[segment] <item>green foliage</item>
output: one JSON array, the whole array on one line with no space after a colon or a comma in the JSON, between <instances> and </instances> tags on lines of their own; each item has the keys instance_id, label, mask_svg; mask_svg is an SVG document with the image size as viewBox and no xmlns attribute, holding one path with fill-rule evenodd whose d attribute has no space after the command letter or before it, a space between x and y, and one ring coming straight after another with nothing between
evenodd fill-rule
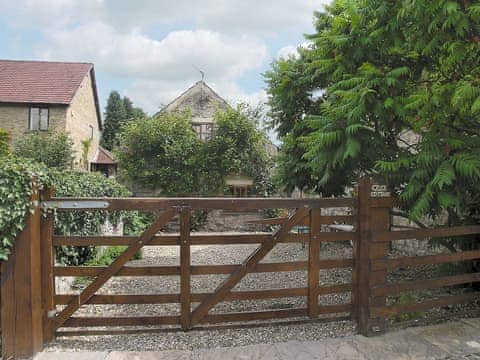
<instances>
[{"instance_id":1,"label":"green foliage","mask_svg":"<svg viewBox=\"0 0 480 360\"><path fill-rule=\"evenodd\" d=\"M244 112L242 107L216 113L215 118L216 129L211 140L203 143L191 127L191 113L162 113L154 118L144 118L129 123L124 126L120 135L120 145L115 152L122 174L126 179L147 189L158 191L161 195L174 196L197 195L215 195L224 190L226 175L237 174L253 177L256 193L272 193L272 185L270 179L271 161L265 149L266 138ZM199 219L206 216L198 214Z\"/></svg>"},{"instance_id":2,"label":"green foliage","mask_svg":"<svg viewBox=\"0 0 480 360\"><path fill-rule=\"evenodd\" d=\"M48 168L65 169L71 169L74 157L73 142L65 132L35 132L34 133L25 135L14 142L14 152L17 156L30 159L38 163L44 163Z\"/></svg>"},{"instance_id":3,"label":"green foliage","mask_svg":"<svg viewBox=\"0 0 480 360\"><path fill-rule=\"evenodd\" d=\"M149 227L154 222L155 218L154 214L146 212L133 212L124 222L124 235L128 236L131 235L139 235Z\"/></svg>"},{"instance_id":4,"label":"green foliage","mask_svg":"<svg viewBox=\"0 0 480 360\"><path fill-rule=\"evenodd\" d=\"M216 192L223 190L225 177L229 175L243 175L254 179L254 193L268 194L272 192L272 185L270 181L270 176L272 164L269 156L266 151L266 138L265 134L257 130L254 123L242 112L243 108L229 109L225 111L218 111L215 116L215 124L216 128L212 139L203 145L201 163L201 167L206 178L203 182L209 186L204 185L204 192L208 192L209 188Z\"/></svg>"},{"instance_id":5,"label":"green foliage","mask_svg":"<svg viewBox=\"0 0 480 360\"><path fill-rule=\"evenodd\" d=\"M33 193L32 181L35 177L39 189L43 188L50 183L50 179L47 168L45 166L33 163L32 161L12 156L2 156L0 159L0 260L6 260L17 235L25 226L25 219L32 209L33 204L30 202L30 198Z\"/></svg>"},{"instance_id":6,"label":"green foliage","mask_svg":"<svg viewBox=\"0 0 480 360\"><path fill-rule=\"evenodd\" d=\"M129 196L130 192L123 186L110 179L98 174L53 169L49 169L42 164L36 163L29 159L22 158L12 155L0 157L0 259L6 260L17 235L25 227L25 219L33 207L30 200L33 192L32 180L35 179L38 189L41 190L48 186L53 186L56 196L67 197L116 197ZM55 221L54 233L58 235L99 235L102 227L107 221L114 224L127 215L117 212L108 213L104 211L64 212L58 212L54 211ZM77 247L66 246L57 248L57 260L63 263L71 265L80 265L92 257L94 253L93 247Z\"/></svg>"},{"instance_id":7,"label":"green foliage","mask_svg":"<svg viewBox=\"0 0 480 360\"><path fill-rule=\"evenodd\" d=\"M144 118L125 124L120 135L120 147L116 149L115 154L118 160L122 175L127 179L148 189L160 191L163 195L182 195L194 193L199 187L198 182L198 156L202 143L197 137L190 124L190 117L188 113L181 114L162 114L154 118Z\"/></svg>"},{"instance_id":8,"label":"green foliage","mask_svg":"<svg viewBox=\"0 0 480 360\"><path fill-rule=\"evenodd\" d=\"M128 248L125 246L107 246L99 256L96 252L91 254L89 260L85 262L85 266L108 266L124 252ZM75 279L74 286L85 286L95 278L92 277L84 276L80 276ZM142 259L142 254L139 250L133 257L132 260L138 260Z\"/></svg>"},{"instance_id":9,"label":"green foliage","mask_svg":"<svg viewBox=\"0 0 480 360\"><path fill-rule=\"evenodd\" d=\"M402 313L390 316L394 322L399 322L412 320L419 319L424 316L424 311L414 311L412 312ZM408 293L401 293L400 295L393 297L392 305L400 306L413 304L417 302L417 300L412 294Z\"/></svg>"},{"instance_id":10,"label":"green foliage","mask_svg":"<svg viewBox=\"0 0 480 360\"><path fill-rule=\"evenodd\" d=\"M0 128L0 156L2 156L8 154L10 151L9 143L10 139L10 137L9 133L4 130Z\"/></svg>"},{"instance_id":11,"label":"green foliage","mask_svg":"<svg viewBox=\"0 0 480 360\"><path fill-rule=\"evenodd\" d=\"M478 1L411 0L399 1L364 0L336 0L315 15L316 33L307 37L311 44L307 49L301 49L298 57L277 60L266 74L273 127L277 127L283 143L276 177L287 190L298 188L328 195L341 194L344 188L352 186L360 176L372 174L386 178L392 189L403 201L403 207L414 220L426 215L434 217L447 213L449 225L478 223L480 202L480 126L479 122L480 100L480 22Z\"/></svg>"},{"instance_id":12,"label":"green foliage","mask_svg":"<svg viewBox=\"0 0 480 360\"><path fill-rule=\"evenodd\" d=\"M61 197L122 197L129 196L130 192L123 186L111 179L105 178L102 174L70 171L52 173L53 184L55 191L55 195ZM55 234L87 236L101 234L102 226L108 222L115 225L121 218L127 215L119 212L93 211L83 211L81 212L55 212ZM57 248L57 260L63 264L74 265L81 265L93 257L95 253L94 246L79 247L77 246L63 246Z\"/></svg>"},{"instance_id":13,"label":"green foliage","mask_svg":"<svg viewBox=\"0 0 480 360\"><path fill-rule=\"evenodd\" d=\"M123 125L132 120L145 117L145 114L142 109L133 106L132 101L127 97L123 97L116 91L111 91L111 92L108 98L104 116L104 128L102 133L101 146L108 150L112 150L118 143L117 137L120 130Z\"/></svg>"},{"instance_id":14,"label":"green foliage","mask_svg":"<svg viewBox=\"0 0 480 360\"><path fill-rule=\"evenodd\" d=\"M85 170L88 170L88 164L89 166L88 158L88 154L91 146L92 140L90 139L86 139L81 141L82 151L81 157L81 161L82 165Z\"/></svg>"}]
</instances>

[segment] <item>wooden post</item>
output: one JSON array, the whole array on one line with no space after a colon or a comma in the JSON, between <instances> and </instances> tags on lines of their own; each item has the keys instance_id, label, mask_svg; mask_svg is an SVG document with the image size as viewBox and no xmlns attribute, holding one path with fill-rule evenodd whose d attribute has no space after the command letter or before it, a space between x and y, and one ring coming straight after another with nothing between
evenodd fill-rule
<instances>
[{"instance_id":1,"label":"wooden post","mask_svg":"<svg viewBox=\"0 0 480 360\"><path fill-rule=\"evenodd\" d=\"M317 318L319 311L318 306L319 272L320 250L320 240L318 237L321 230L321 226L320 222L321 212L321 208L313 208L310 212L310 228L309 251L308 285L308 310L310 318Z\"/></svg>"},{"instance_id":2,"label":"wooden post","mask_svg":"<svg viewBox=\"0 0 480 360\"><path fill-rule=\"evenodd\" d=\"M55 265L55 256L53 244L53 234L54 218L52 213L41 216L41 255L42 297L43 333L43 338L44 342L48 342L54 340L55 336L54 316L55 306L54 298L55 296L55 280L53 272L53 269ZM54 191L50 187L41 193L41 201L47 201L53 197Z\"/></svg>"},{"instance_id":3,"label":"wooden post","mask_svg":"<svg viewBox=\"0 0 480 360\"><path fill-rule=\"evenodd\" d=\"M372 319L370 309L371 306L381 306L386 304L386 297L373 297L372 292L372 288L379 285L385 285L387 281L387 268L373 270L371 266L371 260L376 259L386 259L388 255L388 243L376 243L372 241L376 232L388 231L390 226L389 206L380 204L375 202L377 196L383 196L384 194L376 191L376 185L371 178L362 178L358 187L357 230L359 234L358 240L354 247L355 270L354 313L358 322L358 329L361 335L369 336L383 333L385 330L386 319L382 318Z\"/></svg>"},{"instance_id":4,"label":"wooden post","mask_svg":"<svg viewBox=\"0 0 480 360\"><path fill-rule=\"evenodd\" d=\"M191 328L191 318L190 314L191 310L191 293L190 278L191 280L190 267L191 258L190 249L190 209L188 208L182 207L180 213L180 272L181 308L181 325L183 330L186 331Z\"/></svg>"},{"instance_id":5,"label":"wooden post","mask_svg":"<svg viewBox=\"0 0 480 360\"><path fill-rule=\"evenodd\" d=\"M34 203L34 211L26 220L26 225L24 229L17 237L12 253L7 262L3 263L1 280L2 304L1 308L2 334L2 355L4 359L29 357L42 350L43 346L42 312L40 246L40 224L41 210L39 206L39 198L38 189L35 182L33 186L34 191L31 199Z\"/></svg>"}]
</instances>

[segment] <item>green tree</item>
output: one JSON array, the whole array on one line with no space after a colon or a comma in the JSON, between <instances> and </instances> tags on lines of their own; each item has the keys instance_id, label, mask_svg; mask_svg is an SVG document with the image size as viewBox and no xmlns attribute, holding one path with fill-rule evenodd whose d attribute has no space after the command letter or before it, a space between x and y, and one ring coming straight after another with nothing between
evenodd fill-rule
<instances>
[{"instance_id":1,"label":"green tree","mask_svg":"<svg viewBox=\"0 0 480 360\"><path fill-rule=\"evenodd\" d=\"M0 128L0 155L4 156L5 155L9 153L10 149L9 145L10 137L9 133L4 130Z\"/></svg>"},{"instance_id":2,"label":"green tree","mask_svg":"<svg viewBox=\"0 0 480 360\"><path fill-rule=\"evenodd\" d=\"M48 168L64 169L68 169L72 167L74 157L73 142L65 132L37 132L26 135L18 139L14 144L14 152L17 156L33 160L38 163L44 163Z\"/></svg>"},{"instance_id":3,"label":"green tree","mask_svg":"<svg viewBox=\"0 0 480 360\"><path fill-rule=\"evenodd\" d=\"M480 166L479 114L480 110L480 62L480 5L479 1L411 0L404 1L362 0L337 0L315 15L316 33L307 37L313 44L307 49L302 50L299 57L277 61L266 75L274 125L278 127L285 141L280 169L301 159L299 166L303 176L298 178L298 185L326 195L337 194L346 186L351 186L361 175L372 174L386 177L394 192L398 193L410 217L417 219L424 215L436 216L447 211L450 224L478 222ZM285 184L292 185L288 172L279 175ZM317 98L310 95L320 91L322 95Z\"/></svg>"},{"instance_id":4,"label":"green tree","mask_svg":"<svg viewBox=\"0 0 480 360\"><path fill-rule=\"evenodd\" d=\"M146 116L145 112L140 108L133 105L133 103L130 98L126 97L123 98L123 102L126 115L126 121L130 121L135 119L142 118Z\"/></svg>"},{"instance_id":5,"label":"green tree","mask_svg":"<svg viewBox=\"0 0 480 360\"><path fill-rule=\"evenodd\" d=\"M102 136L101 140L101 144L105 149L110 150L117 144L116 137L122 125L125 121L127 117L123 99L117 91L112 91L108 98L104 116L104 123Z\"/></svg>"},{"instance_id":6,"label":"green tree","mask_svg":"<svg viewBox=\"0 0 480 360\"><path fill-rule=\"evenodd\" d=\"M163 114L156 117L141 119L125 124L120 135L120 145L115 152L122 174L127 180L140 185L148 189L160 191L163 195L178 195L195 193L199 189L197 173L198 169L197 162L201 144L190 124L190 117L189 113L175 114Z\"/></svg>"},{"instance_id":7,"label":"green tree","mask_svg":"<svg viewBox=\"0 0 480 360\"><path fill-rule=\"evenodd\" d=\"M140 118L146 117L145 112L140 108L134 106L132 100L126 96L122 98L118 91L111 91L107 103L104 116L104 128L101 140L101 145L108 150L113 150L113 148L119 144L118 135L122 126L127 122Z\"/></svg>"},{"instance_id":8,"label":"green tree","mask_svg":"<svg viewBox=\"0 0 480 360\"><path fill-rule=\"evenodd\" d=\"M234 174L243 175L254 178L255 193L270 193L272 189L270 178L272 167L272 162L266 151L266 135L257 129L253 121L242 111L246 109L241 106L236 109L229 109L225 111L218 111L215 116L215 130L212 139L203 145L202 164L203 174L207 178L202 182L209 185L204 189L216 192L223 190L225 177Z\"/></svg>"}]
</instances>

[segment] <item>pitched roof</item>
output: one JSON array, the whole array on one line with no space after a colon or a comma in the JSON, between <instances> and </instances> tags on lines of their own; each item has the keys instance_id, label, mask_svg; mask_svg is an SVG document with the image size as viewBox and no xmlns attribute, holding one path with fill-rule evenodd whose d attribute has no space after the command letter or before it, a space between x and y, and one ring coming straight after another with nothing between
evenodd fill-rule
<instances>
[{"instance_id":1,"label":"pitched roof","mask_svg":"<svg viewBox=\"0 0 480 360\"><path fill-rule=\"evenodd\" d=\"M71 103L85 76L89 73L91 74L92 84L96 106L98 121L101 129L101 116L95 79L93 64L87 63L36 61L0 60L0 103L22 103L45 104L62 104L67 105Z\"/></svg>"},{"instance_id":2,"label":"pitched roof","mask_svg":"<svg viewBox=\"0 0 480 360\"><path fill-rule=\"evenodd\" d=\"M199 109L192 108L193 112L205 113L204 104L199 104L204 101L205 101L217 104L221 108L225 109L229 107L228 103L213 90L204 80L197 82L168 104L155 115L164 112L173 112L179 110L184 110L184 108L189 108L197 106L201 108Z\"/></svg>"},{"instance_id":3,"label":"pitched roof","mask_svg":"<svg viewBox=\"0 0 480 360\"><path fill-rule=\"evenodd\" d=\"M117 162L114 158L113 154L105 149L103 147L99 146L93 160L92 159L92 163L113 165L117 164Z\"/></svg>"}]
</instances>

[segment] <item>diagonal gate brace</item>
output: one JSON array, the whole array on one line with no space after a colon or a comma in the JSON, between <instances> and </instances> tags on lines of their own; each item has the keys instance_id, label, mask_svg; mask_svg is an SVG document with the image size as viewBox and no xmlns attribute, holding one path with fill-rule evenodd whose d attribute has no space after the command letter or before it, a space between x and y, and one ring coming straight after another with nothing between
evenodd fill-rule
<instances>
[{"instance_id":1,"label":"diagonal gate brace","mask_svg":"<svg viewBox=\"0 0 480 360\"><path fill-rule=\"evenodd\" d=\"M156 221L133 243L108 267L99 274L92 283L91 283L61 311L55 319L55 329L60 328L69 318L74 313L92 297L98 289L99 289L113 276L134 256L136 252L153 239L158 231L162 229L176 214L179 211L174 209L169 209L160 214Z\"/></svg>"},{"instance_id":2,"label":"diagonal gate brace","mask_svg":"<svg viewBox=\"0 0 480 360\"><path fill-rule=\"evenodd\" d=\"M306 207L298 209L290 215L281 228L276 231L273 235L266 240L217 288L214 293L210 295L192 312L191 321L191 325L201 322L201 321L215 305L222 301L225 297L249 272L253 270L256 266L273 248L276 244L286 238L292 228L309 215L309 209Z\"/></svg>"}]
</instances>

